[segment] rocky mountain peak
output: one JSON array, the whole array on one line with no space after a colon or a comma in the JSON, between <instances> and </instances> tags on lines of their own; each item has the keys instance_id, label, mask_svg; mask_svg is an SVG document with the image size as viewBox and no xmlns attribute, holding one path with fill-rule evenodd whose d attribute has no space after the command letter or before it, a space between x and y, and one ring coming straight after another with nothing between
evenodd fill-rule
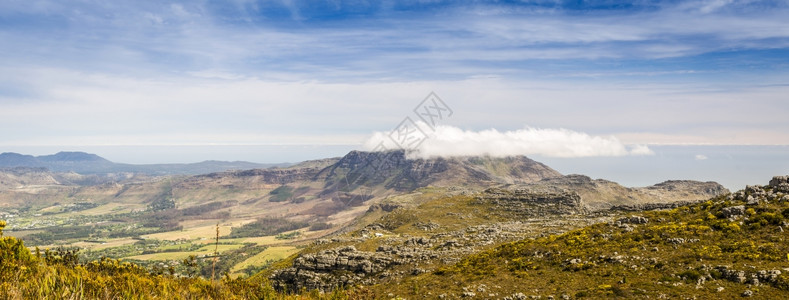
<instances>
[{"instance_id":1,"label":"rocky mountain peak","mask_svg":"<svg viewBox=\"0 0 789 300\"><path fill-rule=\"evenodd\" d=\"M377 152L352 151L343 157L335 164L321 171L330 184L334 183L342 190L359 186L373 187L382 185L386 188L401 191L411 190L429 185L448 186L483 186L493 183L514 183L533 182L548 178L559 177L561 174L547 166L523 156L502 158L484 157L485 156L417 159L410 159L402 149L393 151Z\"/></svg>"}]
</instances>

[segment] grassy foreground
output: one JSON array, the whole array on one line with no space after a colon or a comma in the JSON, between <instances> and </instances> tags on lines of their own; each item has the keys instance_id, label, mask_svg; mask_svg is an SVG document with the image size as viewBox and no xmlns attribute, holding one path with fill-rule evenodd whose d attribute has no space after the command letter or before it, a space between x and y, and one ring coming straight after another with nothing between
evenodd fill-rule
<instances>
[{"instance_id":1,"label":"grassy foreground","mask_svg":"<svg viewBox=\"0 0 789 300\"><path fill-rule=\"evenodd\" d=\"M535 298L577 299L582 298L604 299L608 298L639 299L733 299L743 297L762 299L789 299L789 197L765 187L772 197L753 195L758 201L746 201L750 191L741 192L741 197L722 196L702 203L669 210L638 213L614 222L597 224L561 234L503 244L493 249L476 253L449 267L376 288L409 299L425 294L432 298L518 299Z\"/></svg>"},{"instance_id":2,"label":"grassy foreground","mask_svg":"<svg viewBox=\"0 0 789 300\"><path fill-rule=\"evenodd\" d=\"M338 290L332 293L303 292L299 295L285 295L277 293L265 279L258 276L242 279L233 279L226 277L215 282L199 277L178 277L162 272L153 272L131 263L106 258L84 264L79 262L75 252L62 251L34 253L24 246L23 241L14 237L2 236L2 230L5 226L5 222L0 220L0 299L342 299L375 298L368 291L359 289L345 290Z\"/></svg>"},{"instance_id":3,"label":"grassy foreground","mask_svg":"<svg viewBox=\"0 0 789 300\"><path fill-rule=\"evenodd\" d=\"M439 268L431 272L371 286L337 290L327 293L304 291L297 295L281 294L274 290L262 272L249 278L226 278L212 282L204 278L175 276L168 270L149 270L131 263L108 259L79 264L76 253L30 251L19 238L1 236L5 222L0 221L0 299L387 299L400 297L406 299L521 299L532 298L577 299L581 298L604 299L612 298L633 299L733 299L743 297L762 299L789 299L789 194L784 186L780 189L768 186L750 188L731 195L721 196L705 202L669 210L635 213L612 222L596 224L562 234L507 243L468 256L457 263ZM383 217L382 225L388 220L400 225L397 213ZM271 267L283 268L285 261Z\"/></svg>"}]
</instances>

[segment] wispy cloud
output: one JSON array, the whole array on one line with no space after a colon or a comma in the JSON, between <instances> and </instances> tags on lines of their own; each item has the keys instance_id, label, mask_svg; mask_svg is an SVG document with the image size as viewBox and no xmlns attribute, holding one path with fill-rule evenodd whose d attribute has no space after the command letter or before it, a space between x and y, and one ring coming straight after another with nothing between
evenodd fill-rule
<instances>
[{"instance_id":1,"label":"wispy cloud","mask_svg":"<svg viewBox=\"0 0 789 300\"><path fill-rule=\"evenodd\" d=\"M788 7L785 3L724 1L638 2L624 8L592 3L539 1L505 4L496 1L336 1L326 2L306 1L158 2L122 1L72 2L42 1L0 1L0 127L16 129L0 133L0 145L67 143L71 141L94 144L128 142L132 144L261 143L326 143L325 137L361 143L367 132L386 130L399 121L417 99L432 90L446 98L458 112L454 125L477 133L490 127L512 133L527 124L540 128L569 128L588 133L589 141L613 135L625 143L789 143L786 99L789 44ZM629 155L644 150L625 148Z\"/></svg>"},{"instance_id":2,"label":"wispy cloud","mask_svg":"<svg viewBox=\"0 0 789 300\"><path fill-rule=\"evenodd\" d=\"M0 3L0 15L12 20L24 15L36 16L29 21L2 29L6 42L0 48L27 63L41 60L50 65L67 65L76 60L95 70L134 72L142 70L194 72L204 69L229 69L255 76L265 76L270 72L291 72L321 80L328 80L337 73L364 77L373 72L401 78L411 75L402 69L415 68L432 76L471 75L481 72L514 71L495 63L551 60L640 59L671 58L737 49L741 51L786 47L789 42L789 29L784 25L789 9L785 5L733 14L724 9L729 1L701 1L689 6L660 6L656 9L614 11L599 9L580 14L566 7L534 6L527 10L517 6L497 6L485 1L474 4L457 5L441 2L443 12L426 15L420 9L427 4L410 3L398 10L398 6L353 4L344 2L327 5L322 12L309 7L312 2L294 1L271 2L260 8L255 2L240 1L229 8L213 4L110 2L99 5L64 5L59 2L39 1L36 6L13 2ZM458 74L442 72L441 66L463 66L469 71ZM557 69L551 71L579 71L570 66ZM279 8L284 9L288 17L283 19ZM551 64L538 63L541 69ZM35 33L35 39L26 38Z\"/></svg>"}]
</instances>

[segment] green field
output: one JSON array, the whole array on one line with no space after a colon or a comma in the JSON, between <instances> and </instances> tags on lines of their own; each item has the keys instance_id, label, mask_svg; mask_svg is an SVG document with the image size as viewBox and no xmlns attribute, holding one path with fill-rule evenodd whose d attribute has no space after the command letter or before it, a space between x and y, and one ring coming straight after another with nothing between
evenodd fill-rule
<instances>
[{"instance_id":1,"label":"green field","mask_svg":"<svg viewBox=\"0 0 789 300\"><path fill-rule=\"evenodd\" d=\"M235 276L239 275L243 269L249 266L262 266L272 262L280 261L299 251L298 248L291 246L276 246L267 248L266 250L252 257L251 257L236 265L231 270L231 274Z\"/></svg>"}]
</instances>

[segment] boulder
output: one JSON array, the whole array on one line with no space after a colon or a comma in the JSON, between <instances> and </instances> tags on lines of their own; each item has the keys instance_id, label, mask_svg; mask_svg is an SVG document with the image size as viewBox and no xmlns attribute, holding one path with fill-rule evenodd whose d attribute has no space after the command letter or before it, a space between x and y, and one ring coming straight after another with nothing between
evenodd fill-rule
<instances>
[{"instance_id":1,"label":"boulder","mask_svg":"<svg viewBox=\"0 0 789 300\"><path fill-rule=\"evenodd\" d=\"M726 207L722 209L722 213L725 218L730 218L744 215L746 210L745 211L745 206L741 205L738 206Z\"/></svg>"}]
</instances>

